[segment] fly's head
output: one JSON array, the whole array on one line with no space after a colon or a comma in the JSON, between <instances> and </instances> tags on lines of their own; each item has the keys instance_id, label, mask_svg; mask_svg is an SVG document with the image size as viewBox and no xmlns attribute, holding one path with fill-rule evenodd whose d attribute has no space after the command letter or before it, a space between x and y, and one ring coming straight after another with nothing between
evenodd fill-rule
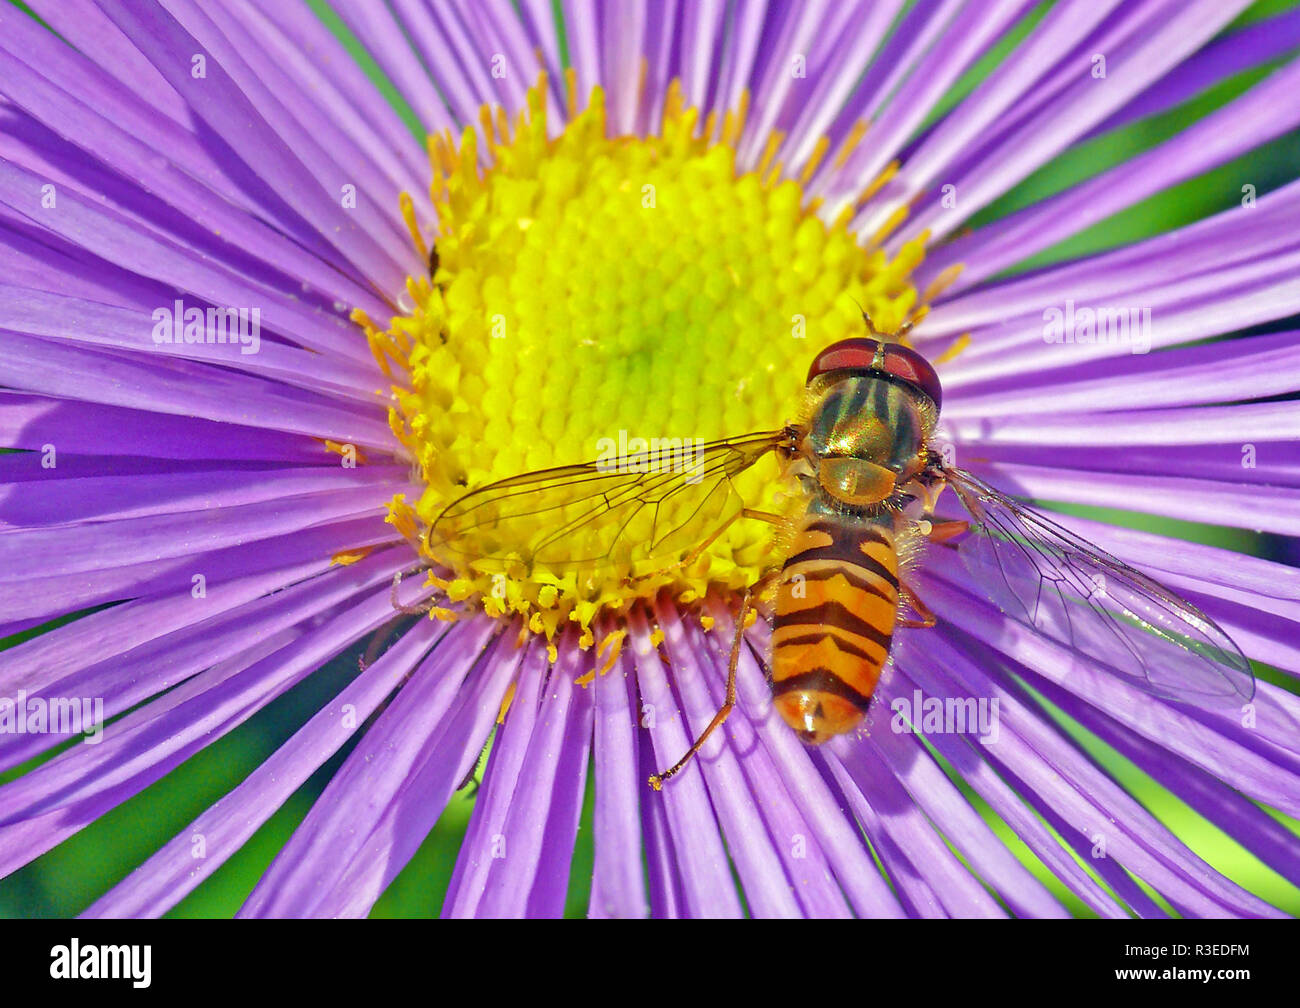
<instances>
[{"instance_id":1,"label":"fly's head","mask_svg":"<svg viewBox=\"0 0 1300 1008\"><path fill-rule=\"evenodd\" d=\"M928 458L928 443L937 423L941 392L937 375L926 360L908 347L867 338L856 338L833 343L816 357L809 371L807 416L802 451L812 462L820 489L839 503L855 509L868 509L887 501L897 490L924 469Z\"/></svg>"}]
</instances>

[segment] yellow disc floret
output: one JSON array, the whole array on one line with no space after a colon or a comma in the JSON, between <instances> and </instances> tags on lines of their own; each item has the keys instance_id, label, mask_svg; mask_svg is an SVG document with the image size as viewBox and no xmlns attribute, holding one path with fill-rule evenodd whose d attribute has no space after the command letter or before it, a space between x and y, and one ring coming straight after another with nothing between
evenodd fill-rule
<instances>
[{"instance_id":1,"label":"yellow disc floret","mask_svg":"<svg viewBox=\"0 0 1300 1008\"><path fill-rule=\"evenodd\" d=\"M918 238L891 260L879 248L862 248L847 226L855 204L829 224L773 159L775 141L756 171L737 172L735 146L744 112L702 126L673 87L657 135L608 137L601 91L556 137L548 137L544 80L513 130L485 110L481 131L467 127L458 145L447 135L430 138L436 219L421 233L407 199L402 208L422 254L432 252L434 275L409 279L410 313L393 319L386 333L359 316L382 367L395 379L390 422L417 466L425 488L418 501L394 500L390 520L414 541L466 491L518 474L597 459L608 445L635 446L638 439L697 443L782 427L798 414L808 362L827 343L863 332L858 301L887 332L917 311L916 291L907 281L923 250ZM589 645L592 619L666 587L682 602L703 597L711 586L740 591L772 562L773 529L759 521L736 520L692 564L636 581L632 561L603 568L525 557L508 569L474 562L474 554L502 548L496 541L476 551L473 528L456 551L422 548L447 596L496 616L519 616L529 631L549 637L576 621ZM777 465L769 457L735 480L735 492L751 509L780 509ZM581 525L565 533L568 555L578 559L598 547ZM681 523L687 526L699 496L680 494ZM538 513L539 530L556 516Z\"/></svg>"}]
</instances>

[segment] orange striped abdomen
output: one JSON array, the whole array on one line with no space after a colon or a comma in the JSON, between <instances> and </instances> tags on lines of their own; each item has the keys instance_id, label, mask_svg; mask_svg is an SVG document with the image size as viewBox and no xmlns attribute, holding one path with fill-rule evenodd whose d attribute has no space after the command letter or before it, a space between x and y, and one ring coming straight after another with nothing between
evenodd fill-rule
<instances>
[{"instance_id":1,"label":"orange striped abdomen","mask_svg":"<svg viewBox=\"0 0 1300 1008\"><path fill-rule=\"evenodd\" d=\"M776 596L771 666L775 707L803 740L813 745L854 729L862 721L888 656L898 605L897 555L890 529L868 521L848 522L821 515L809 515L795 536Z\"/></svg>"}]
</instances>

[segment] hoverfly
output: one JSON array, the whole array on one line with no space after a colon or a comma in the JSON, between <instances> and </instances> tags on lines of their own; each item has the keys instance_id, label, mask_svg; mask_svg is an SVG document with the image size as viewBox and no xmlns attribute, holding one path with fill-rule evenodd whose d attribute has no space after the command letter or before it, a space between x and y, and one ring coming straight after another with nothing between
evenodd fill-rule
<instances>
[{"instance_id":1,"label":"hoverfly","mask_svg":"<svg viewBox=\"0 0 1300 1008\"><path fill-rule=\"evenodd\" d=\"M706 443L691 470L664 472L633 457L615 473L597 461L531 472L473 490L447 506L426 534L429 547L468 553L463 535L472 529L478 548L469 559L609 566L637 551L645 558L678 557L665 572L696 559L734 520L765 520L783 529L784 556L745 592L730 653L725 703L679 762L649 780L655 790L687 764L735 706L737 665L748 610L770 595L771 642L768 669L775 708L802 740L813 746L859 727L870 704L898 626L934 627L936 619L901 577L899 555L911 556L917 543L954 540L969 572L999 609L1047 637L1108 664L1116 675L1157 696L1205 706L1249 701L1255 689L1250 665L1238 647L1208 616L1166 587L965 471L946 464L932 444L943 397L938 375L922 355L897 340L911 328L880 334L863 311L870 336L839 340L816 355L807 374L805 400L799 419L783 428ZM770 454L777 458L784 478L799 488L786 515L749 510L732 481ZM935 507L945 487L951 487L968 516L959 520L935 521ZM570 555L578 532L595 545L582 557Z\"/></svg>"}]
</instances>

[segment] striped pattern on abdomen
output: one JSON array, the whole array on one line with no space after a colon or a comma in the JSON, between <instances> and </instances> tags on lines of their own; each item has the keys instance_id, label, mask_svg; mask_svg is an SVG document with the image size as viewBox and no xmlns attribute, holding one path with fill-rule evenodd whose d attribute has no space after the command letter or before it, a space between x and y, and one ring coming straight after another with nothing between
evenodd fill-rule
<instances>
[{"instance_id":1,"label":"striped pattern on abdomen","mask_svg":"<svg viewBox=\"0 0 1300 1008\"><path fill-rule=\"evenodd\" d=\"M816 744L853 729L863 718L888 656L898 608L898 563L893 534L888 527L871 521L842 521L826 515L807 515L796 532L776 595L771 667L774 702L783 717L805 741Z\"/></svg>"}]
</instances>

